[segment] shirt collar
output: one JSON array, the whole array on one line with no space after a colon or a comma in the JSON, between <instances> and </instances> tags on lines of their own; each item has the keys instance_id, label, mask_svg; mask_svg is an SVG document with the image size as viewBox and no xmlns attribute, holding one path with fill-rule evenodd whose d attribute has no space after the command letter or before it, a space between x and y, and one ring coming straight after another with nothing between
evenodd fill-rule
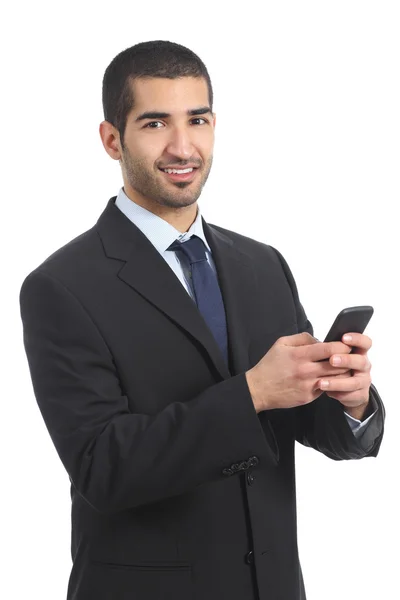
<instances>
[{"instance_id":1,"label":"shirt collar","mask_svg":"<svg viewBox=\"0 0 400 600\"><path fill-rule=\"evenodd\" d=\"M136 225L150 241L160 253L165 252L172 243L177 239L181 242L188 240L193 234L202 239L207 249L211 252L210 247L205 237L202 223L202 219L199 205L197 205L197 215L195 220L187 232L183 233L178 230L162 218L136 203L128 198L122 186L116 198L115 204L125 215L128 219Z\"/></svg>"}]
</instances>

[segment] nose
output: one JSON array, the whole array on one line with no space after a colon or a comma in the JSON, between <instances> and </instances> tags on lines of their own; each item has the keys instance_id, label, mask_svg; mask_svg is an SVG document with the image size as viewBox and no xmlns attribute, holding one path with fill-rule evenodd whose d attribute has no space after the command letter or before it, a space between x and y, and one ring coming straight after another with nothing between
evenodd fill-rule
<instances>
[{"instance_id":1,"label":"nose","mask_svg":"<svg viewBox=\"0 0 400 600\"><path fill-rule=\"evenodd\" d=\"M188 159L193 155L194 147L193 143L191 139L190 132L186 128L178 127L174 127L171 131L166 150L172 155L184 159Z\"/></svg>"}]
</instances>

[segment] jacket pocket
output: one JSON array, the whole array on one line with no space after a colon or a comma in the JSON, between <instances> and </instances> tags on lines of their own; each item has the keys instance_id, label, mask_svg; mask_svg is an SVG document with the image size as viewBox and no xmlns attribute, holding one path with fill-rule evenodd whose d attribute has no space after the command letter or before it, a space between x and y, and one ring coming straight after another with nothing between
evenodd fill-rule
<instances>
[{"instance_id":1,"label":"jacket pocket","mask_svg":"<svg viewBox=\"0 0 400 600\"><path fill-rule=\"evenodd\" d=\"M187 569L191 570L191 564L190 562L175 560L177 561L137 561L134 563L122 563L106 562L92 559L91 564L102 567L114 569L133 570L187 570Z\"/></svg>"},{"instance_id":2,"label":"jacket pocket","mask_svg":"<svg viewBox=\"0 0 400 600\"><path fill-rule=\"evenodd\" d=\"M84 584L76 597L79 600L93 599L98 600L168 600L193 600L192 574L192 563L181 561L148 561L125 564L96 561L92 561L84 576Z\"/></svg>"}]
</instances>

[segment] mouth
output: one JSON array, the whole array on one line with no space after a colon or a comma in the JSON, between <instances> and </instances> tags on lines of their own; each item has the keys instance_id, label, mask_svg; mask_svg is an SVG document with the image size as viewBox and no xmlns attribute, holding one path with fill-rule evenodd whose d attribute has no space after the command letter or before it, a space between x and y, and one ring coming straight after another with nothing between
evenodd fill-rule
<instances>
[{"instance_id":1,"label":"mouth","mask_svg":"<svg viewBox=\"0 0 400 600\"><path fill-rule=\"evenodd\" d=\"M182 169L169 169L165 170L163 169L159 169L169 180L174 181L188 181L193 180L195 176L198 168L184 168Z\"/></svg>"}]
</instances>

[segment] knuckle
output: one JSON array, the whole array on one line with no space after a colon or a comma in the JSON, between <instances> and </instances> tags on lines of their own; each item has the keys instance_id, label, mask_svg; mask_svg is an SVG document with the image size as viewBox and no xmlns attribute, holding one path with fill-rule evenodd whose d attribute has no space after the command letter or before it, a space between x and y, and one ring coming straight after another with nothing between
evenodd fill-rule
<instances>
[{"instance_id":1,"label":"knuckle","mask_svg":"<svg viewBox=\"0 0 400 600\"><path fill-rule=\"evenodd\" d=\"M297 359L302 360L309 360L310 348L311 350L312 345L308 345L300 346L296 348L297 353L296 355Z\"/></svg>"},{"instance_id":2,"label":"knuckle","mask_svg":"<svg viewBox=\"0 0 400 600\"><path fill-rule=\"evenodd\" d=\"M302 380L306 380L308 378L309 374L309 368L307 364L303 363L296 363L295 368L295 376L298 378Z\"/></svg>"},{"instance_id":3,"label":"knuckle","mask_svg":"<svg viewBox=\"0 0 400 600\"><path fill-rule=\"evenodd\" d=\"M310 341L314 341L317 339L309 333L307 332L302 332L301 336L302 335L304 336L306 340Z\"/></svg>"},{"instance_id":4,"label":"knuckle","mask_svg":"<svg viewBox=\"0 0 400 600\"><path fill-rule=\"evenodd\" d=\"M328 349L327 347L328 355L329 357L337 352L337 346L335 342L329 342Z\"/></svg>"},{"instance_id":5,"label":"knuckle","mask_svg":"<svg viewBox=\"0 0 400 600\"><path fill-rule=\"evenodd\" d=\"M301 377L299 375L299 368L297 364L295 363L294 363L291 370L288 374L290 378L291 379L295 381L296 380L301 379Z\"/></svg>"},{"instance_id":6,"label":"knuckle","mask_svg":"<svg viewBox=\"0 0 400 600\"><path fill-rule=\"evenodd\" d=\"M331 354L343 354L350 353L351 349L350 347L343 343L343 342L338 341L336 342L331 342Z\"/></svg>"},{"instance_id":7,"label":"knuckle","mask_svg":"<svg viewBox=\"0 0 400 600\"><path fill-rule=\"evenodd\" d=\"M302 367L300 364L296 363L294 363L293 367L292 374L295 379L303 379Z\"/></svg>"},{"instance_id":8,"label":"knuckle","mask_svg":"<svg viewBox=\"0 0 400 600\"><path fill-rule=\"evenodd\" d=\"M323 343L323 345L321 348L324 360L325 359L330 358L330 356L334 353L332 350L332 342L326 342L328 343Z\"/></svg>"},{"instance_id":9,"label":"knuckle","mask_svg":"<svg viewBox=\"0 0 400 600\"><path fill-rule=\"evenodd\" d=\"M365 386L365 378L354 378L357 380L355 381L356 387L354 387L354 391L356 391L364 388Z\"/></svg>"}]
</instances>

